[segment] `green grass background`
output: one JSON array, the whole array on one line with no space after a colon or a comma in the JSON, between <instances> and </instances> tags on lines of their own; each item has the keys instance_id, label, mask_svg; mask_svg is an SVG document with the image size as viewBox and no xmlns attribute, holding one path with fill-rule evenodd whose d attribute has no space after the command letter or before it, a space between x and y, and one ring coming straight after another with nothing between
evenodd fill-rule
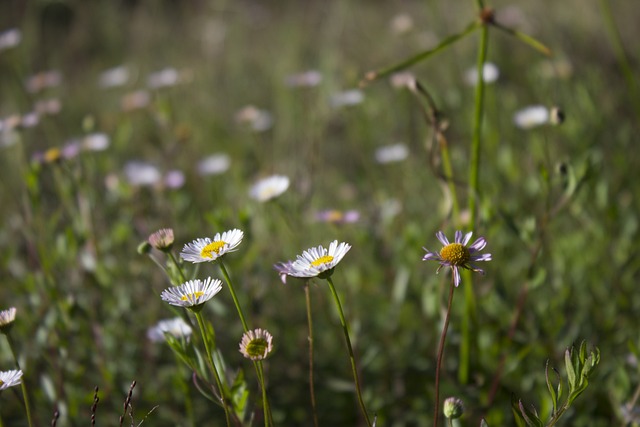
<instances>
[{"instance_id":1,"label":"green grass background","mask_svg":"<svg viewBox=\"0 0 640 427\"><path fill-rule=\"evenodd\" d=\"M0 4L0 31L16 26L24 32L21 46L0 53L0 118L29 112L37 99L60 98L63 108L59 115L42 118L38 127L18 131L19 143L1 148L0 309L19 308L14 333L38 425L47 425L57 407L62 413L57 425L87 425L95 386L100 386L99 423L115 424L131 380L138 381L133 402L137 420L158 404L145 423L156 426L190 425L185 402L193 404L194 425L223 425L223 412L199 395L167 346L147 341L146 328L173 314L157 295L169 284L162 272L135 250L157 228L173 227L178 250L187 241L237 227L246 231L240 250L226 257L251 326L267 328L275 337L276 351L266 363L270 399L277 425L312 426L308 390L306 317L302 284L293 280L283 286L271 265L336 238L354 245L333 276L344 304L361 370L365 401L381 426L428 425L432 415L435 363L449 274L435 275L436 263L421 263L422 246L437 250L436 230L452 236L458 222L449 215L446 189L431 166L426 146L431 134L414 97L382 80L365 88L363 104L332 109L330 95L356 86L366 72L393 64L462 29L477 14L472 1L85 1L5 1ZM500 80L487 86L480 171L479 223L473 231L486 237L493 261L484 265L487 275L472 278L476 306L469 382L459 383L457 373L464 294L457 291L444 359L441 396L460 396L467 405L464 425L475 425L485 415L491 426L514 425L509 403L513 394L549 414L543 365L547 359L561 371L564 349L585 339L602 350L602 362L588 389L564 421L564 425L591 426L624 425L620 406L629 401L640 381L638 363L630 348L640 345L638 227L638 91L623 75L600 2L593 0L491 2L499 16L545 43L555 54L551 60L507 35L491 30L488 58L500 68ZM449 121L448 137L460 204L465 207L475 90L464 83L464 72L475 64L478 33L412 69ZM324 281L311 284L316 346L316 387L321 425L361 425L339 322ZM203 312L216 328L218 344L231 370L245 369L254 400L258 395L252 369L236 349L243 331L228 293L223 292ZM167 66L192 72L192 82L151 91L152 103L142 111L122 112L119 101L125 93L145 86L147 74ZM122 172L125 163L134 159L151 162L163 170L182 169L187 179L179 190L129 187ZM69 161L36 166L31 156L94 131L109 134L112 143L105 152L86 152ZM636 80L638 75L638 3L612 0L612 13ZM520 130L512 123L512 113L529 104L560 105L568 118L562 126ZM276 201L261 205L247 197L255 179L273 173L285 174L293 180L290 189ZM258 134L236 123L235 113L248 103L272 112L272 129ZM24 91L25 78L48 68L63 72L63 84L35 95ZM133 79L124 88L99 89L99 72L122 63L135 70ZM356 209L362 214L359 223L339 226L314 221L314 211L327 208ZM195 168L199 159L220 151L231 156L231 169L221 176L201 177ZM27 425L18 395L6 390L0 397L0 414L7 426ZM403 163L380 165L373 159L376 147L402 141L412 153ZM290 88L283 83L286 75L310 69L321 71L324 80L315 88ZM507 355L496 401L487 408L488 392L503 355ZM397 14L408 14L414 26L402 35L392 32L390 22ZM551 61L570 63L571 75L544 76ZM5 339L0 342L0 370L14 369ZM395 217L384 215L390 200L402 207ZM212 265L204 265L198 275L221 276ZM520 313L512 340L506 337L516 313ZM114 190L105 185L108 177L121 180Z\"/></svg>"}]
</instances>

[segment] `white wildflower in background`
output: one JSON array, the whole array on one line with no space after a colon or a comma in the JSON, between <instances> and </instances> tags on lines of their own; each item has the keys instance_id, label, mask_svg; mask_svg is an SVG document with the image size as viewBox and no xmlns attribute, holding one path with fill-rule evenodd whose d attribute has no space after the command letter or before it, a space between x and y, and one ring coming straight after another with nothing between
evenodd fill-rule
<instances>
[{"instance_id":1,"label":"white wildflower in background","mask_svg":"<svg viewBox=\"0 0 640 427\"><path fill-rule=\"evenodd\" d=\"M359 104L364 101L364 94L361 90L357 89L349 90L333 94L330 98L330 105L335 108L346 106L351 106Z\"/></svg>"},{"instance_id":2,"label":"white wildflower in background","mask_svg":"<svg viewBox=\"0 0 640 427\"><path fill-rule=\"evenodd\" d=\"M395 162L399 162L407 159L409 154L408 148L405 144L401 143L396 144L388 145L380 147L375 151L375 158L378 163L383 164Z\"/></svg>"},{"instance_id":3,"label":"white wildflower in background","mask_svg":"<svg viewBox=\"0 0 640 427\"><path fill-rule=\"evenodd\" d=\"M104 151L109 147L110 143L110 139L108 135L103 133L93 133L86 136L82 139L82 146L84 150L91 151Z\"/></svg>"},{"instance_id":4,"label":"white wildflower in background","mask_svg":"<svg viewBox=\"0 0 640 427\"><path fill-rule=\"evenodd\" d=\"M197 168L199 174L204 176L213 175L217 175L221 174L225 172L229 169L231 161L230 157L226 154L221 153L217 153L209 156L203 159L198 163Z\"/></svg>"},{"instance_id":5,"label":"white wildflower in background","mask_svg":"<svg viewBox=\"0 0 640 427\"><path fill-rule=\"evenodd\" d=\"M21 384L21 379L23 375L22 370L12 370L8 371L4 371L0 372L0 391L4 390L10 387Z\"/></svg>"},{"instance_id":6,"label":"white wildflower in background","mask_svg":"<svg viewBox=\"0 0 640 427\"><path fill-rule=\"evenodd\" d=\"M189 338L193 333L191 326L180 317L174 317L176 318L162 320L152 327L147 330L147 336L151 342L162 342L166 340L166 334L178 339L185 338Z\"/></svg>"},{"instance_id":7,"label":"white wildflower in background","mask_svg":"<svg viewBox=\"0 0 640 427\"><path fill-rule=\"evenodd\" d=\"M257 132L262 132L270 129L273 125L273 118L270 112L258 108L252 105L248 105L239 110L236 114L235 117L236 122L242 125L247 125L251 127L251 129Z\"/></svg>"},{"instance_id":8,"label":"white wildflower in background","mask_svg":"<svg viewBox=\"0 0 640 427\"><path fill-rule=\"evenodd\" d=\"M402 71L404 72L400 72L392 74L389 79L392 87L396 89L405 89L414 90L416 86L416 79L413 73L406 71Z\"/></svg>"},{"instance_id":9,"label":"white wildflower in background","mask_svg":"<svg viewBox=\"0 0 640 427\"><path fill-rule=\"evenodd\" d=\"M14 47L20 44L22 38L22 34L20 30L15 28L10 29L0 33L0 52Z\"/></svg>"},{"instance_id":10,"label":"white wildflower in background","mask_svg":"<svg viewBox=\"0 0 640 427\"><path fill-rule=\"evenodd\" d=\"M60 85L62 81L62 73L57 70L52 70L48 71L44 71L28 77L25 84L26 88L29 93L36 93L41 91L47 88L55 87Z\"/></svg>"},{"instance_id":11,"label":"white wildflower in background","mask_svg":"<svg viewBox=\"0 0 640 427\"><path fill-rule=\"evenodd\" d=\"M321 246L310 248L302 253L302 255L297 255L297 259L291 264L291 272L289 275L295 277L304 277L308 278L320 276L322 278L328 277L332 274L333 270L351 248L349 244L343 242L339 243L335 240L330 243L328 250Z\"/></svg>"},{"instance_id":12,"label":"white wildflower in background","mask_svg":"<svg viewBox=\"0 0 640 427\"><path fill-rule=\"evenodd\" d=\"M287 176L279 175L273 175L260 180L253 185L249 192L250 197L260 202L266 202L279 196L287 190L290 184L290 180Z\"/></svg>"},{"instance_id":13,"label":"white wildflower in background","mask_svg":"<svg viewBox=\"0 0 640 427\"><path fill-rule=\"evenodd\" d=\"M413 29L414 25L413 19L411 15L407 13L401 13L394 16L390 22L390 28L393 34L400 35L406 34Z\"/></svg>"},{"instance_id":14,"label":"white wildflower in background","mask_svg":"<svg viewBox=\"0 0 640 427\"><path fill-rule=\"evenodd\" d=\"M527 107L516 112L513 117L513 120L516 126L522 129L529 129L549 123L550 116L549 109L541 104Z\"/></svg>"},{"instance_id":15,"label":"white wildflower in background","mask_svg":"<svg viewBox=\"0 0 640 427\"><path fill-rule=\"evenodd\" d=\"M191 71L187 70L178 71L178 70L174 68L168 67L152 73L147 77L147 86L152 89L156 89L174 86L178 84L185 83L191 80Z\"/></svg>"},{"instance_id":16,"label":"white wildflower in background","mask_svg":"<svg viewBox=\"0 0 640 427\"><path fill-rule=\"evenodd\" d=\"M165 175L163 181L166 188L173 189L178 189L183 187L186 181L186 177L182 171L176 169L168 171Z\"/></svg>"},{"instance_id":17,"label":"white wildflower in background","mask_svg":"<svg viewBox=\"0 0 640 427\"><path fill-rule=\"evenodd\" d=\"M485 84L497 82L500 74L498 67L494 64L490 62L485 62L483 66L483 79ZM467 84L471 86L475 86L478 81L477 68L473 67L465 71L464 79Z\"/></svg>"},{"instance_id":18,"label":"white wildflower in background","mask_svg":"<svg viewBox=\"0 0 640 427\"><path fill-rule=\"evenodd\" d=\"M236 251L243 238L243 232L238 229L234 229L221 233L217 233L213 239L208 238L199 238L190 243L184 245L183 249L179 256L184 260L194 263L213 261L229 252Z\"/></svg>"},{"instance_id":19,"label":"white wildflower in background","mask_svg":"<svg viewBox=\"0 0 640 427\"><path fill-rule=\"evenodd\" d=\"M322 80L322 75L319 71L313 70L308 70L300 73L289 75L285 78L285 85L289 87L312 87L316 86L320 84Z\"/></svg>"},{"instance_id":20,"label":"white wildflower in background","mask_svg":"<svg viewBox=\"0 0 640 427\"><path fill-rule=\"evenodd\" d=\"M254 361L263 360L273 351L273 336L266 330L260 329L256 329L245 332L242 337L239 347L239 351L243 354L243 356Z\"/></svg>"},{"instance_id":21,"label":"white wildflower in background","mask_svg":"<svg viewBox=\"0 0 640 427\"><path fill-rule=\"evenodd\" d=\"M0 333L6 334L11 328L15 319L17 311L16 307L12 307L5 310L0 311Z\"/></svg>"},{"instance_id":22,"label":"white wildflower in background","mask_svg":"<svg viewBox=\"0 0 640 427\"><path fill-rule=\"evenodd\" d=\"M161 294L161 299L171 305L199 310L202 306L222 289L222 282L218 279L213 279L209 277L203 281L198 279L188 281L180 285L165 289Z\"/></svg>"},{"instance_id":23,"label":"white wildflower in background","mask_svg":"<svg viewBox=\"0 0 640 427\"><path fill-rule=\"evenodd\" d=\"M32 128L38 125L40 121L40 116L37 112L33 111L23 115L21 118L21 124L20 122L21 127L26 129L28 128Z\"/></svg>"},{"instance_id":24,"label":"white wildflower in background","mask_svg":"<svg viewBox=\"0 0 640 427\"><path fill-rule=\"evenodd\" d=\"M57 98L49 98L51 99L40 100L35 103L33 108L35 112L41 115L53 115L57 114L61 111L62 107L61 101Z\"/></svg>"},{"instance_id":25,"label":"white wildflower in background","mask_svg":"<svg viewBox=\"0 0 640 427\"><path fill-rule=\"evenodd\" d=\"M124 95L121 100L121 107L123 111L128 112L147 107L151 101L151 97L150 93L144 90L139 90Z\"/></svg>"},{"instance_id":26,"label":"white wildflower in background","mask_svg":"<svg viewBox=\"0 0 640 427\"><path fill-rule=\"evenodd\" d=\"M151 186L156 184L163 178L158 168L148 163L137 161L132 161L125 164L124 171L126 178L130 185L135 186Z\"/></svg>"},{"instance_id":27,"label":"white wildflower in background","mask_svg":"<svg viewBox=\"0 0 640 427\"><path fill-rule=\"evenodd\" d=\"M422 248L427 252L422 259L423 261L430 260L438 261L440 265L437 271L438 273L442 267L450 267L452 270L455 286L459 285L461 279L459 270L461 268L484 274L484 271L472 264L472 262L489 261L492 259L491 254L478 254L486 245L486 240L482 237L478 238L472 245L467 246L472 236L472 231L463 236L462 231L455 231L455 242L451 244L441 230L435 235L444 247L438 252L430 252L427 248Z\"/></svg>"},{"instance_id":28,"label":"white wildflower in background","mask_svg":"<svg viewBox=\"0 0 640 427\"><path fill-rule=\"evenodd\" d=\"M130 78L130 72L128 67L124 65L111 68L104 71L100 74L98 82L99 86L103 88L111 88L116 87L123 86L127 84Z\"/></svg>"},{"instance_id":29,"label":"white wildflower in background","mask_svg":"<svg viewBox=\"0 0 640 427\"><path fill-rule=\"evenodd\" d=\"M337 224L343 224L354 223L358 221L360 217L360 213L356 210L341 211L334 209L329 209L320 211L315 214L315 218L317 221L330 223Z\"/></svg>"}]
</instances>

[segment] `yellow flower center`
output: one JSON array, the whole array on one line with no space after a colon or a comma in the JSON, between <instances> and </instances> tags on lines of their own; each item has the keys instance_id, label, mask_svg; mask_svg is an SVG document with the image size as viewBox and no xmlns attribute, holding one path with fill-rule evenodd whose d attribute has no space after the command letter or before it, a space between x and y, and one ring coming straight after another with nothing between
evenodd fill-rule
<instances>
[{"instance_id":1,"label":"yellow flower center","mask_svg":"<svg viewBox=\"0 0 640 427\"><path fill-rule=\"evenodd\" d=\"M44 159L47 163L51 163L60 159L61 155L61 151L57 148L49 148L44 154Z\"/></svg>"},{"instance_id":2,"label":"yellow flower center","mask_svg":"<svg viewBox=\"0 0 640 427\"><path fill-rule=\"evenodd\" d=\"M192 293L184 295L181 298L182 301L187 301L192 299L194 300L204 295L204 292L200 291L197 291Z\"/></svg>"},{"instance_id":3,"label":"yellow flower center","mask_svg":"<svg viewBox=\"0 0 640 427\"><path fill-rule=\"evenodd\" d=\"M311 266L316 267L317 267L323 264L327 264L333 261L334 257L329 255L325 255L317 259L311 263Z\"/></svg>"},{"instance_id":4,"label":"yellow flower center","mask_svg":"<svg viewBox=\"0 0 640 427\"><path fill-rule=\"evenodd\" d=\"M204 258L214 258L213 252L217 255L218 255L220 251L227 243L223 241L215 241L205 246L201 251L201 256Z\"/></svg>"},{"instance_id":5,"label":"yellow flower center","mask_svg":"<svg viewBox=\"0 0 640 427\"><path fill-rule=\"evenodd\" d=\"M459 243L451 243L442 248L440 255L443 260L448 261L451 265L458 266L464 266L469 262L470 258L470 253L466 246Z\"/></svg>"},{"instance_id":6,"label":"yellow flower center","mask_svg":"<svg viewBox=\"0 0 640 427\"><path fill-rule=\"evenodd\" d=\"M5 382L2 380L0 380L0 386L2 386Z\"/></svg>"}]
</instances>

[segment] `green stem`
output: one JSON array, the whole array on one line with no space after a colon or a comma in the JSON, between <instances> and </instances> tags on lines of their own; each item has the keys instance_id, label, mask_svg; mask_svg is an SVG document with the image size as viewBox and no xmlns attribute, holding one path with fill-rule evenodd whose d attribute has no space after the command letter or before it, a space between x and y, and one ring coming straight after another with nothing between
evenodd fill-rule
<instances>
[{"instance_id":1,"label":"green stem","mask_svg":"<svg viewBox=\"0 0 640 427\"><path fill-rule=\"evenodd\" d=\"M234 287L224 263L221 261L218 263L227 283L229 289L240 319L243 327L244 332L248 332L249 329L243 313L235 292Z\"/></svg>"},{"instance_id":2,"label":"green stem","mask_svg":"<svg viewBox=\"0 0 640 427\"><path fill-rule=\"evenodd\" d=\"M336 305L342 326L345 339L348 349L355 386L358 400L360 408L368 426L372 426L363 401L354 353L352 347L347 325L340 301L340 300L330 276L326 278L328 283Z\"/></svg>"},{"instance_id":3,"label":"green stem","mask_svg":"<svg viewBox=\"0 0 640 427\"><path fill-rule=\"evenodd\" d=\"M434 427L437 427L439 414L440 402L439 391L440 373L445 343L449 322L455 286L454 277L452 273L452 280L449 293L447 309L445 317L444 324L438 348L435 384L435 396L434 419Z\"/></svg>"},{"instance_id":4,"label":"green stem","mask_svg":"<svg viewBox=\"0 0 640 427\"><path fill-rule=\"evenodd\" d=\"M21 388L25 405L25 409L28 423L29 427L32 427L33 425L31 414L30 405L26 385L25 374L23 370L23 377L21 381ZM6 335L12 355L14 359L14 362L18 370L22 370L19 363L15 349L14 342L10 334L7 331Z\"/></svg>"},{"instance_id":5,"label":"green stem","mask_svg":"<svg viewBox=\"0 0 640 427\"><path fill-rule=\"evenodd\" d=\"M424 51L388 68L368 73L363 82L364 84L387 76L393 73L403 70L436 54L445 49L452 44L468 35L480 27L478 23L474 21L459 33L448 36L435 47L431 49Z\"/></svg>"},{"instance_id":6,"label":"green stem","mask_svg":"<svg viewBox=\"0 0 640 427\"><path fill-rule=\"evenodd\" d=\"M222 381L217 371L210 346L210 343L206 332L206 328L202 316L199 312L194 311L195 316L197 320L207 354L207 358L209 367L212 372L216 381L220 394L220 398L225 414L227 426L229 427L231 426L230 419L229 410Z\"/></svg>"},{"instance_id":7,"label":"green stem","mask_svg":"<svg viewBox=\"0 0 640 427\"><path fill-rule=\"evenodd\" d=\"M220 260L219 265L229 289L245 333L249 331L248 325L246 321L237 297L229 274L222 260ZM261 362L254 361L254 366L262 391L264 416L265 420L265 425L266 427L271 416L271 412L267 398L262 366Z\"/></svg>"},{"instance_id":8,"label":"green stem","mask_svg":"<svg viewBox=\"0 0 640 427\"><path fill-rule=\"evenodd\" d=\"M477 61L477 82L475 94L475 102L474 121L469 184L469 199L470 227L474 229L477 221L477 201L479 197L479 171L481 147L484 98L484 86L483 70L487 55L488 43L488 25L482 25L480 43ZM468 382L470 358L471 336L470 319L475 316L474 292L472 286L465 286L465 309L462 321L462 336L458 374L459 381L464 384Z\"/></svg>"},{"instance_id":9,"label":"green stem","mask_svg":"<svg viewBox=\"0 0 640 427\"><path fill-rule=\"evenodd\" d=\"M183 283L187 281L186 277L172 251L168 251L167 253L178 271L181 277Z\"/></svg>"},{"instance_id":10,"label":"green stem","mask_svg":"<svg viewBox=\"0 0 640 427\"><path fill-rule=\"evenodd\" d=\"M448 147L448 144L444 136L439 136L438 140L441 151L442 160L443 164L443 168L451 196L452 200L452 213L455 221L459 221L459 206L457 196L456 187L455 183L453 179L453 169L451 163Z\"/></svg>"},{"instance_id":11,"label":"green stem","mask_svg":"<svg viewBox=\"0 0 640 427\"><path fill-rule=\"evenodd\" d=\"M307 316L308 326L309 355L309 380L310 394L314 427L318 427L317 409L316 404L314 385L314 376L313 369L314 365L313 350L313 329L310 294L308 283L305 283L305 296Z\"/></svg>"}]
</instances>

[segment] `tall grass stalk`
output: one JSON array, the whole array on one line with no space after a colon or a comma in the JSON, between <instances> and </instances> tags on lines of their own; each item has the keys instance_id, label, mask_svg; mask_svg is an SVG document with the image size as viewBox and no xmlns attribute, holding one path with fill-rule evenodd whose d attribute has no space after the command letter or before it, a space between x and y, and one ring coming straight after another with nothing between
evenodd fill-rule
<instances>
[{"instance_id":1,"label":"tall grass stalk","mask_svg":"<svg viewBox=\"0 0 640 427\"><path fill-rule=\"evenodd\" d=\"M334 285L330 277L325 278L328 283L337 308L349 354L352 372L354 379L359 406L368 426L371 427L372 425L365 407L362 396L360 383L356 365L355 358L352 346L346 321L338 295Z\"/></svg>"},{"instance_id":2,"label":"tall grass stalk","mask_svg":"<svg viewBox=\"0 0 640 427\"><path fill-rule=\"evenodd\" d=\"M485 89L484 80L484 65L487 56L488 42L488 25L482 25L477 62L477 83L475 93L474 121L471 154L471 159L469 185L469 211L470 215L469 228L476 228L479 193L479 173L482 135L482 127ZM472 286L465 286L465 308L462 323L462 337L460 349L458 376L459 381L464 384L468 382L472 333L471 335L471 321L475 316L475 296ZM471 282L471 273L465 269L467 283Z\"/></svg>"}]
</instances>

